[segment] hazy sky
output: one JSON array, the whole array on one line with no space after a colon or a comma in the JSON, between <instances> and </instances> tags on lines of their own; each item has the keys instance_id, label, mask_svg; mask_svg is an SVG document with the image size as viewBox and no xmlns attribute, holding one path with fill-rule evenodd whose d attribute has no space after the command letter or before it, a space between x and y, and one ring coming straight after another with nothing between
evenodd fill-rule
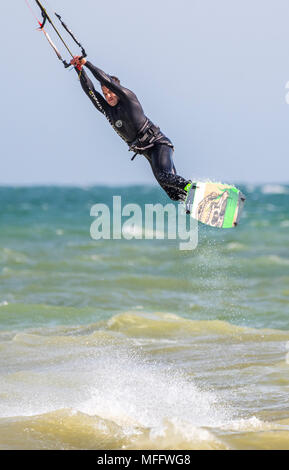
<instances>
[{"instance_id":1,"label":"hazy sky","mask_svg":"<svg viewBox=\"0 0 289 470\"><path fill-rule=\"evenodd\" d=\"M188 178L207 178L229 182L289 182L289 106L286 102L286 85L289 80L289 0L163 0L98 2L94 0L42 0L53 17L56 9L86 47L90 61L107 72L119 76L123 84L134 91L140 100L146 113L175 144L175 163L178 173ZM2 2L0 23L2 67L1 80L1 155L0 184L45 184L155 183L149 164L139 155L132 163L125 143L116 135L106 120L93 106L83 92L74 71L65 70L41 32L36 31L37 24L23 0ZM65 57L70 58L48 25L47 29ZM34 0L29 1L39 16L39 10ZM75 54L80 51L70 42Z\"/></svg>"}]
</instances>

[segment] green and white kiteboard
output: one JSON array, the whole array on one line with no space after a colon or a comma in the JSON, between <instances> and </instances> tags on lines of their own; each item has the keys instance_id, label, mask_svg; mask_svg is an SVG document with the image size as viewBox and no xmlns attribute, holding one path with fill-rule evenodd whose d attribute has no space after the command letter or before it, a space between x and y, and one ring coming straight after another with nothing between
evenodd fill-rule
<instances>
[{"instance_id":1,"label":"green and white kiteboard","mask_svg":"<svg viewBox=\"0 0 289 470\"><path fill-rule=\"evenodd\" d=\"M240 190L233 186L219 183L203 182L194 182L185 188L188 193L185 202L185 210L190 216L207 225L220 228L231 228L238 225L245 201L245 197Z\"/></svg>"}]
</instances>

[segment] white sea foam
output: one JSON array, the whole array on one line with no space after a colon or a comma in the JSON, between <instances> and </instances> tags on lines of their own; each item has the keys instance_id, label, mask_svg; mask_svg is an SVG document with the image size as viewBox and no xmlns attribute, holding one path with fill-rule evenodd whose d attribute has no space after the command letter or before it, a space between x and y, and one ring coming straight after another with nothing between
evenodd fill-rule
<instances>
[{"instance_id":1,"label":"white sea foam","mask_svg":"<svg viewBox=\"0 0 289 470\"><path fill-rule=\"evenodd\" d=\"M213 392L199 390L192 380L173 367L169 367L157 362L151 363L145 362L138 357L122 354L118 352L107 356L102 356L100 364L95 364L95 377L90 386L91 398L78 406L78 410L90 415L98 415L105 419L113 420L119 425L124 426L129 425L147 427L159 433L164 423L169 421L175 425L186 426L192 428L207 426L217 426L229 419L228 409L219 406L219 397Z\"/></svg>"},{"instance_id":2,"label":"white sea foam","mask_svg":"<svg viewBox=\"0 0 289 470\"><path fill-rule=\"evenodd\" d=\"M2 392L6 397L0 407L0 417L40 415L62 409L68 409L115 422L124 429L131 428L134 432L138 427L147 428L158 434L169 425L174 428L192 430L206 426L218 426L227 422L231 419L230 409L220 404L220 397L213 391L205 391L198 388L191 377L177 369L177 367L162 362L149 361L142 356L139 348L118 345L117 347L108 344L98 350L89 350L83 340L72 344L68 338L58 351L50 347L46 339L32 335L26 337L26 353L23 360L27 366L28 354L32 362L37 347L37 363L41 362L43 370L39 372L26 370L10 374L2 379ZM12 347L19 347L19 343L14 341ZM63 364L62 354L67 358Z\"/></svg>"},{"instance_id":3,"label":"white sea foam","mask_svg":"<svg viewBox=\"0 0 289 470\"><path fill-rule=\"evenodd\" d=\"M264 194L288 194L288 189L286 186L275 184L267 184L263 186L262 185L261 192Z\"/></svg>"},{"instance_id":4,"label":"white sea foam","mask_svg":"<svg viewBox=\"0 0 289 470\"><path fill-rule=\"evenodd\" d=\"M288 258L284 258L276 255L270 255L266 258L271 262L275 264L284 265L289 265L289 260Z\"/></svg>"},{"instance_id":5,"label":"white sea foam","mask_svg":"<svg viewBox=\"0 0 289 470\"><path fill-rule=\"evenodd\" d=\"M245 249L247 247L243 244L238 242L231 242L227 244L226 248L230 251L240 251Z\"/></svg>"},{"instance_id":6,"label":"white sea foam","mask_svg":"<svg viewBox=\"0 0 289 470\"><path fill-rule=\"evenodd\" d=\"M282 429L282 425L277 423L267 422L261 420L255 416L244 419L237 419L227 423L221 426L221 428L228 431L241 432L247 432L266 431L273 430Z\"/></svg>"}]
</instances>

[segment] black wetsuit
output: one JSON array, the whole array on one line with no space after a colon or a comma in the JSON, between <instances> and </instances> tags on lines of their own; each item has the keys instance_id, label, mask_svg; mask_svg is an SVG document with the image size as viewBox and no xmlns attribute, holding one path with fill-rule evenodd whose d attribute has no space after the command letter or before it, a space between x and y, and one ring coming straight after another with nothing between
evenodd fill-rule
<instances>
[{"instance_id":1,"label":"black wetsuit","mask_svg":"<svg viewBox=\"0 0 289 470\"><path fill-rule=\"evenodd\" d=\"M145 115L141 105L134 93L115 82L111 77L87 61L85 65L92 73L97 80L118 96L119 100L117 106L110 106L101 94L96 91L92 82L83 69L80 74L78 69L77 72L80 77L80 81L83 89L94 105L99 111L103 113L119 136L129 145L130 149L145 156L150 164L154 175L158 182L172 200L183 200L187 194L184 189L190 181L178 176L173 161L173 153L174 149L171 142Z\"/></svg>"}]
</instances>

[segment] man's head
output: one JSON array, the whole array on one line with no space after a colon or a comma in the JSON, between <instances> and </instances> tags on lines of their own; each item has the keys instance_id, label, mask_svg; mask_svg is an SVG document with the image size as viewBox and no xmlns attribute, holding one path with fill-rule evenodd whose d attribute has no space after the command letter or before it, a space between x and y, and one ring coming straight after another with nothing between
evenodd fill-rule
<instances>
[{"instance_id":1,"label":"man's head","mask_svg":"<svg viewBox=\"0 0 289 470\"><path fill-rule=\"evenodd\" d=\"M119 97L107 87L102 85L101 87L102 89L103 94L106 100L110 106L115 106L117 105L119 101ZM115 76L111 76L111 80L112 80L118 84L120 84L120 80L116 77Z\"/></svg>"}]
</instances>

